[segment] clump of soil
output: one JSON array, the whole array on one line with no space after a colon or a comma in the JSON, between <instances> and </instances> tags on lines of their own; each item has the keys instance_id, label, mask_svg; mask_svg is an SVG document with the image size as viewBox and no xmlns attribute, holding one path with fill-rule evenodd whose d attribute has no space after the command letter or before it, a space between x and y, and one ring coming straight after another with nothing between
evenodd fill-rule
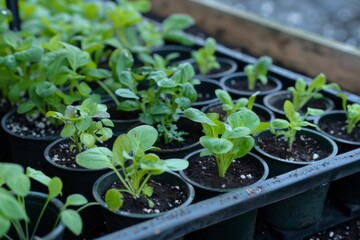
<instances>
[{"instance_id":1,"label":"clump of soil","mask_svg":"<svg viewBox=\"0 0 360 240\"><path fill-rule=\"evenodd\" d=\"M323 148L321 144L317 142L317 140L307 136L299 134L295 138L291 152L288 146L288 142L282 137L277 137L273 135L262 138L258 138L258 142L257 143L260 148L267 153L285 160L297 162L310 162L323 159L327 157L331 154L330 150Z\"/></svg>"},{"instance_id":2,"label":"clump of soil","mask_svg":"<svg viewBox=\"0 0 360 240\"><path fill-rule=\"evenodd\" d=\"M152 195L149 199L154 202L155 206L152 208L149 207L149 203L146 198L141 196L137 198L132 196L125 192L122 193L124 197L123 205L120 210L133 213L157 213L164 212L170 210L179 206L186 201L187 196L185 192L178 186L174 186L167 183L161 183L151 180L147 184L152 187L154 191ZM122 189L123 185L115 181L107 190L113 188L118 189ZM106 192L103 192L103 199L104 197Z\"/></svg>"},{"instance_id":3,"label":"clump of soil","mask_svg":"<svg viewBox=\"0 0 360 240\"><path fill-rule=\"evenodd\" d=\"M37 138L48 136L59 136L62 126L60 125L55 125L42 115L37 114L30 116L26 115L15 114L11 115L6 123L6 127L12 132L21 136L31 136Z\"/></svg>"},{"instance_id":4,"label":"clump of soil","mask_svg":"<svg viewBox=\"0 0 360 240\"><path fill-rule=\"evenodd\" d=\"M189 178L198 183L205 186L214 188L225 189L230 189L242 187L247 186L256 182L263 176L264 170L260 163L251 158L245 156L239 159L234 160L226 173L224 178L219 177L216 161L213 156L206 156L202 157L199 157L195 159L189 159L190 163L188 168L184 172Z\"/></svg>"}]
</instances>

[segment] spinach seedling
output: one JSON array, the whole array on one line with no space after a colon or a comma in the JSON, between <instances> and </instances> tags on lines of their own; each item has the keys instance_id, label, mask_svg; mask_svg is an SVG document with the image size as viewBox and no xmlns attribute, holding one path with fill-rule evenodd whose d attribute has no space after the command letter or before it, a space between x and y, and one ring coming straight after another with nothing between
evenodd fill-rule
<instances>
[{"instance_id":1,"label":"spinach seedling","mask_svg":"<svg viewBox=\"0 0 360 240\"><path fill-rule=\"evenodd\" d=\"M225 122L220 121L218 113L210 113L206 114L195 108L190 108L184 111L184 115L191 120L195 122L201 123L203 127L203 131L205 135L200 138L200 143L205 149L201 151L200 156L212 155L215 158L218 169L219 177L225 177L226 172L233 161L246 155L254 147L254 140L251 134L265 129L269 126L266 123L260 124L260 120L256 113L246 109L230 114Z\"/></svg>"},{"instance_id":2,"label":"spinach seedling","mask_svg":"<svg viewBox=\"0 0 360 240\"><path fill-rule=\"evenodd\" d=\"M313 127L317 127L316 125L309 122L305 120L307 116L318 116L323 115L324 111L320 109L308 108L305 115L301 116L299 112L296 112L294 107L292 103L287 99L284 104L284 110L287 120L281 119L275 119L270 122L270 131L277 136L283 136L288 143L289 150L291 151L295 138L297 131L299 131L304 127L309 126Z\"/></svg>"},{"instance_id":3,"label":"spinach seedling","mask_svg":"<svg viewBox=\"0 0 360 240\"><path fill-rule=\"evenodd\" d=\"M17 235L17 239L28 240L39 239L37 231L44 213L51 200L60 195L62 190L62 181L57 177L50 178L40 171L28 167L25 172L21 165L9 163L0 163L0 207L1 211L0 224L0 237L11 239L7 234L11 226L12 226ZM61 210L55 223L54 228L58 225L60 220L75 236L80 234L82 230L82 220L79 212L86 207L93 205L97 205L97 203L88 203L87 199L79 194L73 194L68 196L64 205ZM40 213L35 219L29 219L26 208L27 203L26 198L29 195L31 186L31 179L35 180L48 188L48 195ZM31 221L35 225L31 233L29 230L29 225ZM77 210L71 209L67 207L80 206Z\"/></svg>"},{"instance_id":4,"label":"spinach seedling","mask_svg":"<svg viewBox=\"0 0 360 240\"><path fill-rule=\"evenodd\" d=\"M70 138L74 144L70 148L71 151L75 146L78 153L88 148L92 148L96 146L96 142L102 143L106 141L112 137L112 130L108 127L112 127L114 126L113 122L109 119L110 115L107 111L106 105L95 103L91 98L87 98L81 105L77 106L67 106L65 112L63 113L52 111L47 112L46 117L52 117L60 120L63 122L64 126L61 132L61 136Z\"/></svg>"},{"instance_id":5,"label":"spinach seedling","mask_svg":"<svg viewBox=\"0 0 360 240\"><path fill-rule=\"evenodd\" d=\"M312 99L318 99L323 97L323 96L320 92L320 90L327 89L331 88L336 90L340 90L340 88L336 83L326 84L326 76L322 73L321 73L310 82L308 86L307 85L304 79L301 78L297 79L297 80L294 87L289 87L288 89L292 94L292 101L295 111L299 111L306 103Z\"/></svg>"},{"instance_id":6,"label":"spinach seedling","mask_svg":"<svg viewBox=\"0 0 360 240\"><path fill-rule=\"evenodd\" d=\"M244 71L247 77L248 83L248 90L254 90L255 88L256 81L258 80L263 84L267 84L268 80L267 76L268 70L272 63L272 59L268 56L261 56L255 64L249 64L244 67Z\"/></svg>"},{"instance_id":7,"label":"spinach seedling","mask_svg":"<svg viewBox=\"0 0 360 240\"><path fill-rule=\"evenodd\" d=\"M240 98L237 100L235 102L227 91L220 89L216 89L215 93L217 97L220 101L222 105L223 110L226 112L226 116L230 116L229 115L238 111L244 109L252 110L253 105L255 101L256 97L260 92L256 92L249 97L248 99L246 98Z\"/></svg>"},{"instance_id":8,"label":"spinach seedling","mask_svg":"<svg viewBox=\"0 0 360 240\"><path fill-rule=\"evenodd\" d=\"M338 94L338 95L342 100L342 105L343 109L345 112L347 120L347 132L348 134L352 133L353 130L357 123L360 122L360 104L356 103L351 104L347 104L347 98L345 94L341 93Z\"/></svg>"},{"instance_id":9,"label":"spinach seedling","mask_svg":"<svg viewBox=\"0 0 360 240\"><path fill-rule=\"evenodd\" d=\"M207 38L205 42L204 47L192 52L192 56L196 63L199 69L201 74L204 75L208 74L211 70L220 68L220 64L219 64L215 55L216 51L216 40L212 38Z\"/></svg>"},{"instance_id":10,"label":"spinach seedling","mask_svg":"<svg viewBox=\"0 0 360 240\"><path fill-rule=\"evenodd\" d=\"M107 168L112 169L119 179L124 188L118 189L109 189L105 195L105 200L110 210L115 211L119 209L123 204L123 197L122 193L126 193L137 198L141 196L147 198L149 203L149 207L153 207L154 203L149 199L153 193L153 188L147 184L151 176L161 174L167 171L176 171L185 169L188 165L188 162L182 159L171 159L163 160L153 153L146 153L146 151L154 149L153 145L157 140L158 134L155 128L147 125L142 125L132 129L126 134L120 135L115 141L112 151L104 147L98 147L89 149L77 155L76 161L80 166L91 169L98 169Z\"/></svg>"}]
</instances>

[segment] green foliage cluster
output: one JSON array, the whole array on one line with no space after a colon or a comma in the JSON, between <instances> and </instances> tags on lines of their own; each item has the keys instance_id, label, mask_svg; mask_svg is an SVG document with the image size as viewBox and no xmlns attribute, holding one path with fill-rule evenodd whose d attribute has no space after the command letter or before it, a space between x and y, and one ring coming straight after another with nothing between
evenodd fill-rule
<instances>
[{"instance_id":1,"label":"green foliage cluster","mask_svg":"<svg viewBox=\"0 0 360 240\"><path fill-rule=\"evenodd\" d=\"M220 68L220 64L219 64L215 55L216 49L216 40L212 38L207 38L205 42L204 47L200 48L196 51L192 52L192 56L196 63L199 69L201 74L204 75L208 74L212 69L218 69Z\"/></svg>"},{"instance_id":2,"label":"green foliage cluster","mask_svg":"<svg viewBox=\"0 0 360 240\"><path fill-rule=\"evenodd\" d=\"M341 93L338 94L338 95L342 100L342 105L343 109L345 112L347 120L347 133L350 134L352 133L356 125L356 124L360 122L360 104L356 103L351 104L347 104L347 98L345 94Z\"/></svg>"},{"instance_id":3,"label":"green foliage cluster","mask_svg":"<svg viewBox=\"0 0 360 240\"><path fill-rule=\"evenodd\" d=\"M98 147L89 149L77 155L76 161L80 166L91 169L99 169L108 168L114 171L123 186L123 189L109 189L105 195L105 201L110 210L115 211L119 209L123 204L123 193L127 193L135 197L143 196L147 198L149 203L149 207L153 207L154 203L150 199L153 193L153 188L147 184L151 176L161 174L167 171L177 171L185 169L188 165L188 162L182 159L171 159L163 160L153 153L147 153L145 151L157 149L153 145L157 140L158 134L155 128L147 125L142 125L132 129L126 134L120 135L115 141L112 151L104 147Z\"/></svg>"},{"instance_id":4,"label":"green foliage cluster","mask_svg":"<svg viewBox=\"0 0 360 240\"><path fill-rule=\"evenodd\" d=\"M272 63L272 59L268 56L261 56L255 64L249 64L244 67L244 71L247 77L248 83L248 89L250 90L254 90L255 88L256 81L258 80L263 84L267 84L268 80L267 76L268 70Z\"/></svg>"}]
</instances>

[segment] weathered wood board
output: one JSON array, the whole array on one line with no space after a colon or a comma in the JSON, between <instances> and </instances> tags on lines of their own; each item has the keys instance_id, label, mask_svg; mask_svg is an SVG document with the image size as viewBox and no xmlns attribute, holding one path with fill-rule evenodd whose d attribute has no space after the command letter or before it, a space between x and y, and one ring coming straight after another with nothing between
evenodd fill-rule
<instances>
[{"instance_id":1,"label":"weathered wood board","mask_svg":"<svg viewBox=\"0 0 360 240\"><path fill-rule=\"evenodd\" d=\"M312 77L321 72L326 74L329 81L333 81L339 83L342 88L356 94L360 94L360 51L356 48L323 38L317 35L277 24L268 20L221 3L221 1L191 0L151 0L153 5L153 13L162 17L168 16L173 13L187 13L194 17L198 27L208 34L215 37L222 43L242 49L255 56L268 55L283 66L292 70L300 72Z\"/></svg>"}]
</instances>

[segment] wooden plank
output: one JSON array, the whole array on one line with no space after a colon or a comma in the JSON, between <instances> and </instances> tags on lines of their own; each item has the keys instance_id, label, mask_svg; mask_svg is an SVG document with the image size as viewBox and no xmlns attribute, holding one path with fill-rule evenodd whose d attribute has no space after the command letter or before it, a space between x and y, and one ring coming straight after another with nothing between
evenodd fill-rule
<instances>
[{"instance_id":1,"label":"wooden plank","mask_svg":"<svg viewBox=\"0 0 360 240\"><path fill-rule=\"evenodd\" d=\"M356 48L323 38L315 34L305 32L278 24L257 16L223 4L219 1L197 0L151 0L153 5L153 12L161 17L165 17L174 13L186 13L194 17L198 27L208 34L214 37L224 44L243 49L255 56L269 55L278 63L287 68L304 74L313 77L321 72L325 73L329 80L339 83L342 88L360 95L360 51Z\"/></svg>"}]
</instances>

